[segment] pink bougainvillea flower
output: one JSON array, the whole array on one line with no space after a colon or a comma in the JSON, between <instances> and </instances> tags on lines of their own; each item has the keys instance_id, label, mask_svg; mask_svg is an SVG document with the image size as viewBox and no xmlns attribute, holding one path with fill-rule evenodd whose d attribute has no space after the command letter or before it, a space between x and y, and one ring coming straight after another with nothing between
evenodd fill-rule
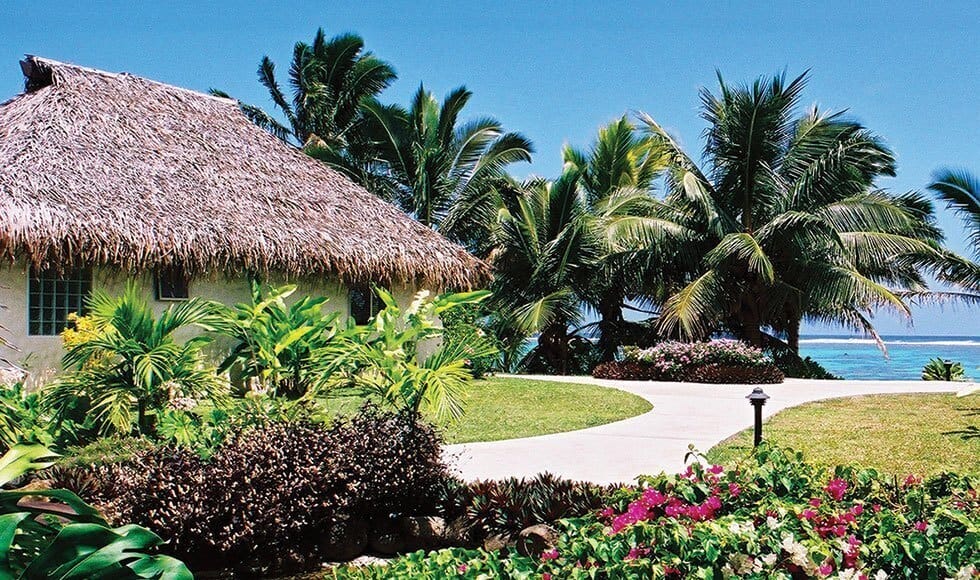
<instances>
[{"instance_id":1,"label":"pink bougainvillea flower","mask_svg":"<svg viewBox=\"0 0 980 580\"><path fill-rule=\"evenodd\" d=\"M847 547L844 551L843 556L843 566L846 568L856 568L859 554L859 549L862 543L853 534L847 538Z\"/></svg>"},{"instance_id":2,"label":"pink bougainvillea flower","mask_svg":"<svg viewBox=\"0 0 980 580\"><path fill-rule=\"evenodd\" d=\"M874 504L872 507L872 508L875 513L879 513L882 509L882 506L879 504Z\"/></svg>"},{"instance_id":3,"label":"pink bougainvillea flower","mask_svg":"<svg viewBox=\"0 0 980 580\"><path fill-rule=\"evenodd\" d=\"M835 478L830 480L823 490L836 501L840 501L844 496L848 488L848 483L843 479L839 478Z\"/></svg>"},{"instance_id":4,"label":"pink bougainvillea flower","mask_svg":"<svg viewBox=\"0 0 980 580\"><path fill-rule=\"evenodd\" d=\"M638 546L631 548L629 552L625 558L626 561L634 560L645 557L652 551L649 547Z\"/></svg>"},{"instance_id":5,"label":"pink bougainvillea flower","mask_svg":"<svg viewBox=\"0 0 980 580\"><path fill-rule=\"evenodd\" d=\"M819 498L811 498L813 499L809 500L809 505L810 505L815 508L819 508L822 502Z\"/></svg>"},{"instance_id":6,"label":"pink bougainvillea flower","mask_svg":"<svg viewBox=\"0 0 980 580\"><path fill-rule=\"evenodd\" d=\"M720 465L711 465L708 470L711 473L716 475L721 473L724 471L724 467Z\"/></svg>"},{"instance_id":7,"label":"pink bougainvillea flower","mask_svg":"<svg viewBox=\"0 0 980 580\"><path fill-rule=\"evenodd\" d=\"M648 488L641 494L641 500L647 507L652 508L665 504L667 500L666 496L656 489Z\"/></svg>"},{"instance_id":8,"label":"pink bougainvillea flower","mask_svg":"<svg viewBox=\"0 0 980 580\"><path fill-rule=\"evenodd\" d=\"M611 518L615 516L615 510L611 507L607 507L599 512L599 516L603 518Z\"/></svg>"},{"instance_id":9,"label":"pink bougainvillea flower","mask_svg":"<svg viewBox=\"0 0 980 580\"><path fill-rule=\"evenodd\" d=\"M800 519L813 520L817 515L814 510L808 508L803 510L800 515Z\"/></svg>"},{"instance_id":10,"label":"pink bougainvillea flower","mask_svg":"<svg viewBox=\"0 0 980 580\"><path fill-rule=\"evenodd\" d=\"M909 474L904 481L904 486L907 487L921 484L924 478L913 474Z\"/></svg>"},{"instance_id":11,"label":"pink bougainvillea flower","mask_svg":"<svg viewBox=\"0 0 980 580\"><path fill-rule=\"evenodd\" d=\"M857 503L851 508L851 513L855 516L859 516L863 514L864 508L863 504Z\"/></svg>"},{"instance_id":12,"label":"pink bougainvillea flower","mask_svg":"<svg viewBox=\"0 0 980 580\"><path fill-rule=\"evenodd\" d=\"M740 486L736 483L730 483L728 487L729 489L729 494L733 497L738 497L741 492Z\"/></svg>"},{"instance_id":13,"label":"pink bougainvillea flower","mask_svg":"<svg viewBox=\"0 0 980 580\"><path fill-rule=\"evenodd\" d=\"M613 533L617 533L626 527L636 522L636 520L628 513L624 513L614 518L612 522L611 526Z\"/></svg>"},{"instance_id":14,"label":"pink bougainvillea flower","mask_svg":"<svg viewBox=\"0 0 980 580\"><path fill-rule=\"evenodd\" d=\"M550 573L545 572L545 573L542 574L542 580L552 580L552 577Z\"/></svg>"},{"instance_id":15,"label":"pink bougainvillea flower","mask_svg":"<svg viewBox=\"0 0 980 580\"><path fill-rule=\"evenodd\" d=\"M542 561L551 561L555 560L559 558L559 553L557 549L553 549L549 550L543 551L540 557Z\"/></svg>"},{"instance_id":16,"label":"pink bougainvillea flower","mask_svg":"<svg viewBox=\"0 0 980 580\"><path fill-rule=\"evenodd\" d=\"M833 568L832 563L828 562L823 563L818 569L818 573L824 576L828 576L833 573Z\"/></svg>"},{"instance_id":17,"label":"pink bougainvillea flower","mask_svg":"<svg viewBox=\"0 0 980 580\"><path fill-rule=\"evenodd\" d=\"M914 529L920 532L925 532L927 529L928 525L926 521L919 521L914 524Z\"/></svg>"},{"instance_id":18,"label":"pink bougainvillea flower","mask_svg":"<svg viewBox=\"0 0 980 580\"><path fill-rule=\"evenodd\" d=\"M649 508L640 501L634 501L629 504L627 512L634 521L640 521L646 519L649 515Z\"/></svg>"},{"instance_id":19,"label":"pink bougainvillea flower","mask_svg":"<svg viewBox=\"0 0 980 580\"><path fill-rule=\"evenodd\" d=\"M459 574L465 574L468 568L466 564L459 564L457 568Z\"/></svg>"}]
</instances>

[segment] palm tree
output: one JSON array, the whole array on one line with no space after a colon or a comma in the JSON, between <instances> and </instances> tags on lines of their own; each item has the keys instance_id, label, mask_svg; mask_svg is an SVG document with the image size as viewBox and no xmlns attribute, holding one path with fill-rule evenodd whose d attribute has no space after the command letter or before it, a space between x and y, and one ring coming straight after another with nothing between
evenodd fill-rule
<instances>
[{"instance_id":1,"label":"palm tree","mask_svg":"<svg viewBox=\"0 0 980 580\"><path fill-rule=\"evenodd\" d=\"M487 239L493 220L502 202L498 186L506 181L506 167L518 161L530 161L533 148L529 140L518 133L505 132L499 122L491 117L458 125L459 117L472 94L463 87L452 90L441 103L420 85L408 110L396 105L384 105L373 99L364 102L363 109L371 135L385 164L379 185L394 202L413 217L483 256L488 250Z\"/></svg>"},{"instance_id":2,"label":"palm tree","mask_svg":"<svg viewBox=\"0 0 980 580\"><path fill-rule=\"evenodd\" d=\"M584 194L579 186L580 172L570 169L552 183L536 177L516 185L517 192L505 202L506 207L500 210L498 224L494 235L495 249L489 258L495 269L495 278L492 286L494 306L502 318L504 326L515 331L512 341L519 344L527 337L538 332L537 353L555 373L567 374L569 368L570 344L576 333L568 328L581 322L582 289L587 283L592 262L597 256L598 246L588 226Z\"/></svg>"},{"instance_id":3,"label":"palm tree","mask_svg":"<svg viewBox=\"0 0 980 580\"><path fill-rule=\"evenodd\" d=\"M926 288L919 269L902 258L918 252L935 252L941 235L934 223L931 204L919 194L894 195L873 187L877 178L894 174L894 156L873 133L839 113L823 113L814 108L799 116L796 112L806 80L806 73L787 83L783 76L757 80L750 86L731 87L719 77L720 96L702 90L702 117L709 123L704 151L707 166L703 171L650 116L641 116L657 154L667 158L668 203L687 216L686 226L701 233L708 247L683 287L665 302L660 323L662 331L698 339L723 328L760 347L767 327L786 337L791 350L798 351L799 326L803 318L842 324L877 336L867 313L880 305L908 315L908 307L891 286L916 291Z\"/></svg>"},{"instance_id":4,"label":"palm tree","mask_svg":"<svg viewBox=\"0 0 980 580\"><path fill-rule=\"evenodd\" d=\"M939 259L933 264L933 268L940 280L954 285L962 289L963 293L957 296L970 301L980 301L980 266L977 262L980 258L980 180L975 176L965 171L946 169L936 173L932 183L928 186L937 196L962 217L968 232L968 239L973 251L973 260L944 251Z\"/></svg>"},{"instance_id":5,"label":"palm tree","mask_svg":"<svg viewBox=\"0 0 980 580\"><path fill-rule=\"evenodd\" d=\"M218 309L213 303L196 298L171 306L157 318L136 284L130 282L121 297L113 297L103 290L94 290L86 302L95 331L70 348L62 361L68 373L54 385L48 403L62 416L75 408L79 402L86 403L103 431L108 432L153 434L153 427L150 414L175 398L220 399L225 395L225 385L215 372L204 365L202 347L210 341L208 336L196 336L179 344L174 336L179 330L194 326L211 331L220 321Z\"/></svg>"},{"instance_id":6,"label":"palm tree","mask_svg":"<svg viewBox=\"0 0 980 580\"><path fill-rule=\"evenodd\" d=\"M241 104L242 110L252 121L287 142L303 148L309 153L364 184L370 183L375 161L373 148L363 135L361 102L376 96L398 78L392 66L364 49L364 41L359 35L349 33L327 39L323 30L319 28L311 45L301 42L295 44L289 74L289 84L293 95L289 98L276 77L276 66L268 56L263 57L258 69L259 81L268 91L273 102L285 119L285 124L256 106ZM219 91L211 91L220 96L229 96Z\"/></svg>"},{"instance_id":7,"label":"palm tree","mask_svg":"<svg viewBox=\"0 0 980 580\"><path fill-rule=\"evenodd\" d=\"M663 298L665 274L677 269L676 260L680 250L693 241L693 233L677 222L681 217L654 196L653 184L665 168L664 160L652 148L650 139L639 134L625 116L599 129L596 140L587 153L566 145L563 155L566 170L578 171L593 229L602 246L601 254L592 266L593 271L583 299L599 316L599 348L603 360L611 360L621 342L625 324L623 312L629 300L641 300L651 303Z\"/></svg>"}]
</instances>

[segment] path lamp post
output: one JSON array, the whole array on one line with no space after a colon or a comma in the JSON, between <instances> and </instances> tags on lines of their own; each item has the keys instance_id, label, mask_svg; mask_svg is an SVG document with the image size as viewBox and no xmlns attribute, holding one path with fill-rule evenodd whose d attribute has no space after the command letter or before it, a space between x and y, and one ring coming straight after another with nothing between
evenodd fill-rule
<instances>
[{"instance_id":1,"label":"path lamp post","mask_svg":"<svg viewBox=\"0 0 980 580\"><path fill-rule=\"evenodd\" d=\"M754 433L753 446L756 447L762 442L762 407L771 396L764 393L762 387L757 387L746 397L754 408Z\"/></svg>"}]
</instances>

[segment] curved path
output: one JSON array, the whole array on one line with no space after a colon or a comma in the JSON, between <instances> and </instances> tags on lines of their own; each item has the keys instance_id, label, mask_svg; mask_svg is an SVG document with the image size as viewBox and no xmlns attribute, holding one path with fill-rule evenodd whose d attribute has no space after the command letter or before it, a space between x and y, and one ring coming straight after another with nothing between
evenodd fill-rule
<instances>
[{"instance_id":1,"label":"curved path","mask_svg":"<svg viewBox=\"0 0 980 580\"><path fill-rule=\"evenodd\" d=\"M692 442L700 451L706 451L720 441L752 425L752 408L745 399L754 387L746 385L711 385L683 383L600 380L589 377L561 377L527 376L522 378L598 385L617 388L640 396L653 404L653 410L636 417L584 430L511 440L451 445L445 448L446 458L466 480L531 476L546 471L572 479L606 483L630 482L639 474L684 470L684 454ZM783 409L816 400L865 394L954 392L964 387L963 383L911 381L834 381L787 379L784 384L762 386L771 399L764 408L764 416L768 417Z\"/></svg>"}]
</instances>

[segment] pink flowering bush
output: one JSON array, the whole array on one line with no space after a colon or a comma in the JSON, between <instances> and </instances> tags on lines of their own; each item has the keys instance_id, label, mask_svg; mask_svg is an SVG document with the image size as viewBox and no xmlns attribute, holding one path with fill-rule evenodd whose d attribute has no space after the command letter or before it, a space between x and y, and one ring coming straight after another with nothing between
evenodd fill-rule
<instances>
[{"instance_id":1,"label":"pink flowering bush","mask_svg":"<svg viewBox=\"0 0 980 580\"><path fill-rule=\"evenodd\" d=\"M778 578L782 579L821 578L884 580L901 578L980 579L980 478L943 474L924 480L914 477L902 481L867 470L839 467L831 471L807 464L800 454L763 445L745 461L727 467L694 465L682 474L638 478L639 486L612 492L606 507L586 517L560 521L561 534L555 546L534 557L459 549L409 555L380 568L338 569L332 573L345 578L430 577L501 578Z\"/></svg>"},{"instance_id":2,"label":"pink flowering bush","mask_svg":"<svg viewBox=\"0 0 980 580\"><path fill-rule=\"evenodd\" d=\"M624 347L624 360L600 365L592 373L599 378L650 380L672 380L714 383L770 383L781 382L784 377L771 359L760 350L737 340L720 339L707 342L688 343L675 341L664 342L649 348Z\"/></svg>"}]
</instances>

